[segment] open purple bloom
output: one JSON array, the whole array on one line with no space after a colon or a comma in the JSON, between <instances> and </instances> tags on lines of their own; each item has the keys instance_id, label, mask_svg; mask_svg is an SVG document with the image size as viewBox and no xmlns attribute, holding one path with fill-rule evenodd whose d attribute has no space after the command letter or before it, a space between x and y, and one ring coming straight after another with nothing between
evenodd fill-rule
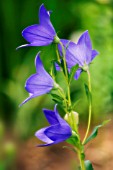
<instances>
[{"instance_id":1,"label":"open purple bloom","mask_svg":"<svg viewBox=\"0 0 113 170\"><path fill-rule=\"evenodd\" d=\"M76 44L72 42L69 43L68 42L67 40L61 40L64 46L66 47L67 44L68 43L68 46L66 52L66 59L67 65L69 69L75 65L78 64L80 68L77 71L74 77L76 79L78 79L82 71L87 71L89 65L96 56L97 54L98 56L98 52L97 51L92 49L92 46L90 38L88 31L85 31L81 36L78 41L77 44ZM59 44L59 50L61 54L61 48Z\"/></svg>"},{"instance_id":2,"label":"open purple bloom","mask_svg":"<svg viewBox=\"0 0 113 170\"><path fill-rule=\"evenodd\" d=\"M29 26L22 31L22 36L30 43L28 44L22 45L17 48L17 49L22 47L31 46L45 46L51 44L54 40L59 41L59 39L56 35L55 29L54 28L52 24L51 25L50 16L50 11L47 11L44 6L43 3L40 7L39 12L39 24L37 24Z\"/></svg>"},{"instance_id":3,"label":"open purple bloom","mask_svg":"<svg viewBox=\"0 0 113 170\"><path fill-rule=\"evenodd\" d=\"M54 81L51 76L47 73L43 66L42 62L40 58L39 53L38 53L35 59L36 73L30 76L27 80L25 85L25 89L28 91L30 96L26 99L23 101L21 105L25 103L29 100L33 98L47 93L51 91L50 90L53 88L54 84Z\"/></svg>"},{"instance_id":4,"label":"open purple bloom","mask_svg":"<svg viewBox=\"0 0 113 170\"><path fill-rule=\"evenodd\" d=\"M56 108L56 104L54 110L54 111L49 110L45 109L43 109L43 111L45 115L46 118L50 124L51 125L45 128L43 128L39 130L35 133L35 136L41 140L47 144L42 144L37 146L48 146L59 143L60 142L67 140L72 134L72 131L70 127L66 121L62 118L60 116Z\"/></svg>"}]
</instances>

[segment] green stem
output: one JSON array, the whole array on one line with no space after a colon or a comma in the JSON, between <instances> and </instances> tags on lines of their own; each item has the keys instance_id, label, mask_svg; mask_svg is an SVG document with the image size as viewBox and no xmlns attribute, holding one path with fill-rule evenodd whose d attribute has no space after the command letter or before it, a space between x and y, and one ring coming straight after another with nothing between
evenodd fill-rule
<instances>
[{"instance_id":1,"label":"green stem","mask_svg":"<svg viewBox=\"0 0 113 170\"><path fill-rule=\"evenodd\" d=\"M80 163L81 170L86 170L84 162L84 159L82 158L80 150L78 150L78 156Z\"/></svg>"},{"instance_id":2,"label":"green stem","mask_svg":"<svg viewBox=\"0 0 113 170\"><path fill-rule=\"evenodd\" d=\"M61 48L62 46L62 51L64 63L64 67L65 75L68 83L68 74L66 64L66 58L65 53L65 49L62 43L63 42L60 42Z\"/></svg>"},{"instance_id":3,"label":"green stem","mask_svg":"<svg viewBox=\"0 0 113 170\"><path fill-rule=\"evenodd\" d=\"M62 43L63 42L60 42L61 48L62 46L62 51L64 63L64 68L66 80L67 84L68 96L68 106L71 107L71 103L70 92L70 87L68 79L68 72L66 62L65 49Z\"/></svg>"},{"instance_id":4,"label":"green stem","mask_svg":"<svg viewBox=\"0 0 113 170\"><path fill-rule=\"evenodd\" d=\"M56 43L56 53L58 61L59 62L60 62L60 58L58 50L58 45Z\"/></svg>"},{"instance_id":5,"label":"green stem","mask_svg":"<svg viewBox=\"0 0 113 170\"><path fill-rule=\"evenodd\" d=\"M90 99L89 101L89 112L88 123L86 133L84 138L82 144L84 144L89 132L91 123L91 117L92 107ZM88 78L88 83L89 91L91 94L91 81L90 74L89 70L87 70Z\"/></svg>"},{"instance_id":6,"label":"green stem","mask_svg":"<svg viewBox=\"0 0 113 170\"><path fill-rule=\"evenodd\" d=\"M64 100L66 108L65 110L67 113L67 101L66 97L62 88L58 88L58 91L61 96Z\"/></svg>"}]
</instances>

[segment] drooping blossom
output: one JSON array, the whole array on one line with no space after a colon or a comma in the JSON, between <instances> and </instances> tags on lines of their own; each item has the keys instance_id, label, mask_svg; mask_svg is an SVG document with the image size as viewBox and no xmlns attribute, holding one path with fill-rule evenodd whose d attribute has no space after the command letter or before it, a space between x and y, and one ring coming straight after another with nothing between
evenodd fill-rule
<instances>
[{"instance_id":1,"label":"drooping blossom","mask_svg":"<svg viewBox=\"0 0 113 170\"><path fill-rule=\"evenodd\" d=\"M75 74L74 78L77 79L78 79L82 71L87 71L87 70L89 66L89 65L92 61L98 54L98 52L97 51L92 49L92 45L90 37L88 31L85 31L80 37L76 45L74 42L69 42L69 44L67 40L61 40L61 41L66 49L66 60L69 71L70 69L70 68L77 64L79 65L79 67ZM62 50L60 45L59 44L59 50L61 54L62 52ZM66 48L67 43L68 45Z\"/></svg>"},{"instance_id":2,"label":"drooping blossom","mask_svg":"<svg viewBox=\"0 0 113 170\"><path fill-rule=\"evenodd\" d=\"M25 88L28 92L29 93L29 97L23 101L21 105L25 103L29 100L33 98L47 93L51 91L50 90L54 87L54 81L51 76L47 73L43 66L42 62L39 55L41 53L38 53L35 59L36 73L30 76L27 80L25 84Z\"/></svg>"},{"instance_id":3,"label":"drooping blossom","mask_svg":"<svg viewBox=\"0 0 113 170\"><path fill-rule=\"evenodd\" d=\"M25 39L25 40L29 42L29 44L22 45L17 48L17 49L22 47L31 46L45 46L51 44L53 42L58 43L60 40L57 36L54 28L50 20L50 14L51 12L46 10L46 9L43 4L40 6L39 13L39 24L37 24L29 26L22 31L22 35Z\"/></svg>"},{"instance_id":4,"label":"drooping blossom","mask_svg":"<svg viewBox=\"0 0 113 170\"><path fill-rule=\"evenodd\" d=\"M34 135L42 141L46 143L45 144L37 145L40 146L48 146L59 143L66 140L72 135L72 131L70 127L66 121L62 118L60 116L56 108L56 104L54 110L55 111L44 109L43 110L44 114L50 125L50 126L43 128L39 130L35 133L36 134Z\"/></svg>"}]
</instances>

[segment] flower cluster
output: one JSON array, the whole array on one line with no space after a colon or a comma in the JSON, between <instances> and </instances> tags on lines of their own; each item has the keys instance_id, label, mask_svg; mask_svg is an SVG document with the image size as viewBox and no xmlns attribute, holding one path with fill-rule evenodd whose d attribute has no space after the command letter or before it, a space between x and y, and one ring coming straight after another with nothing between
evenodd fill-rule
<instances>
[{"instance_id":1,"label":"flower cluster","mask_svg":"<svg viewBox=\"0 0 113 170\"><path fill-rule=\"evenodd\" d=\"M57 49L59 60L57 60L55 64L56 68L55 67L56 71L63 71L65 76L68 83L68 95L65 95L64 91L63 90L51 75L45 70L42 62L40 58L40 51L37 55L35 61L36 73L30 76L27 80L25 86L25 88L29 94L29 97L23 101L21 105L25 104L25 103L31 99L44 94L49 93L53 96L54 96L56 100L55 100L57 103L57 99L65 101L63 103L67 117L66 115L66 121L62 118L60 116L56 108L56 104L54 111L43 109L45 116L50 124L50 126L42 129L36 132L35 136L47 144L38 145L41 146L46 146L59 143L60 142L64 141L71 137L72 135L73 129L76 134L77 132L77 128L74 122L78 122L78 117L76 121L72 119L73 115L74 112L72 111L71 102L69 91L69 77L71 73L71 69L75 66L78 65L78 67L73 76L77 80L83 71L87 72L89 70L89 66L92 61L96 56L98 53L97 51L92 49L92 46L90 37L88 31L85 31L80 37L77 43L75 43L69 40L61 39L57 36L56 32L50 20L50 16L51 12L46 10L43 4L40 6L39 13L39 24L37 24L30 26L26 28L22 31L22 35L28 43L29 44L22 45L17 48L32 46L45 46L49 45L53 43L57 44ZM53 89L59 92L60 95L58 95L51 93Z\"/></svg>"}]
</instances>

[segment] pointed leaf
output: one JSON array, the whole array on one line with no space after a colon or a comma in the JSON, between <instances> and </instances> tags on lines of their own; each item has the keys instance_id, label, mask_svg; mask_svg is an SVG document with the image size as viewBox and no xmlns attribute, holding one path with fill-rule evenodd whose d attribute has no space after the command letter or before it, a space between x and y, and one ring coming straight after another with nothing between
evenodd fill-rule
<instances>
[{"instance_id":1,"label":"pointed leaf","mask_svg":"<svg viewBox=\"0 0 113 170\"><path fill-rule=\"evenodd\" d=\"M92 96L90 91L89 90L88 86L85 84L84 83L86 93L87 99L88 97L88 102L91 103L92 101Z\"/></svg>"},{"instance_id":2,"label":"pointed leaf","mask_svg":"<svg viewBox=\"0 0 113 170\"><path fill-rule=\"evenodd\" d=\"M98 132L98 129L103 126L107 124L110 120L106 120L100 125L96 126L91 134L86 140L84 143L84 146L86 144L97 136Z\"/></svg>"},{"instance_id":3,"label":"pointed leaf","mask_svg":"<svg viewBox=\"0 0 113 170\"><path fill-rule=\"evenodd\" d=\"M63 100L65 100L63 98L56 94L51 93L51 94L54 99Z\"/></svg>"},{"instance_id":4,"label":"pointed leaf","mask_svg":"<svg viewBox=\"0 0 113 170\"><path fill-rule=\"evenodd\" d=\"M56 103L62 105L64 103L61 101L53 98L52 100Z\"/></svg>"}]
</instances>

